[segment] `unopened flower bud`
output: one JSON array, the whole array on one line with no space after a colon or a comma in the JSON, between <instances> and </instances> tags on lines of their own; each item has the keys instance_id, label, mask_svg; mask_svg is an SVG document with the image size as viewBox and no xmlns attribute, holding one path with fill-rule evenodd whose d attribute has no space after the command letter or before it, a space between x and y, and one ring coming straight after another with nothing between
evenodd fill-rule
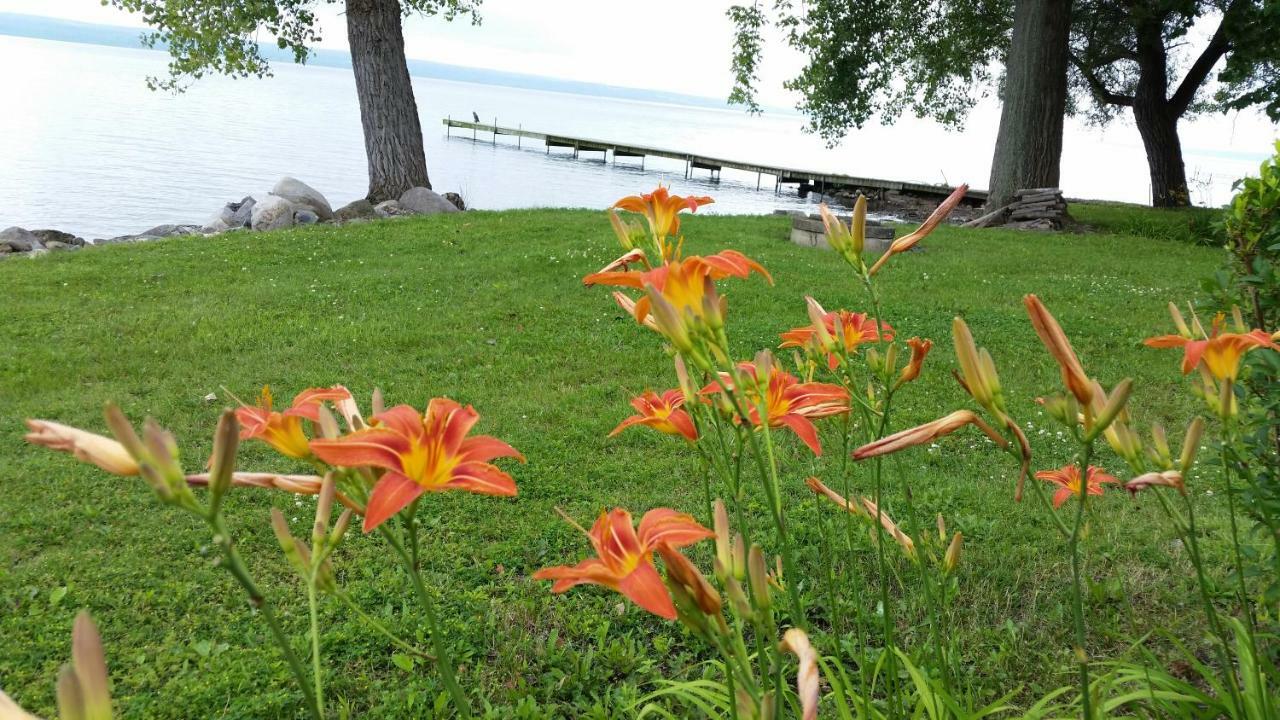
<instances>
[{"instance_id":1,"label":"unopened flower bud","mask_svg":"<svg viewBox=\"0 0 1280 720\"><path fill-rule=\"evenodd\" d=\"M1151 429L1152 444L1149 450L1149 454L1155 464L1164 469L1168 469L1172 467L1172 462L1171 453L1165 430L1162 425L1155 423Z\"/></svg>"},{"instance_id":2,"label":"unopened flower bud","mask_svg":"<svg viewBox=\"0 0 1280 720\"><path fill-rule=\"evenodd\" d=\"M1179 462L1180 471L1183 476L1187 476L1194 462L1203 433L1205 424L1202 417L1196 416L1188 427L1184 439Z\"/></svg>"},{"instance_id":3,"label":"unopened flower bud","mask_svg":"<svg viewBox=\"0 0 1280 720\"><path fill-rule=\"evenodd\" d=\"M943 568L944 572L949 573L953 572L958 564L960 557L963 540L961 532L956 532L953 537L945 553L943 563Z\"/></svg>"},{"instance_id":4,"label":"unopened flower bud","mask_svg":"<svg viewBox=\"0 0 1280 720\"><path fill-rule=\"evenodd\" d=\"M771 596L768 585L768 575L762 549L757 545L753 544L748 554L748 579L753 599L756 605L762 609L767 610L772 607Z\"/></svg>"},{"instance_id":5,"label":"unopened flower bud","mask_svg":"<svg viewBox=\"0 0 1280 720\"><path fill-rule=\"evenodd\" d=\"M725 581L725 592L729 599L730 604L737 616L748 620L754 616L754 612L749 601L744 592L739 580L731 576Z\"/></svg>"},{"instance_id":6,"label":"unopened flower bud","mask_svg":"<svg viewBox=\"0 0 1280 720\"><path fill-rule=\"evenodd\" d=\"M235 466L235 459L238 448L240 428L233 410L227 410L220 416L215 435L209 484L211 513L216 513L223 497L230 487Z\"/></svg>"}]
</instances>

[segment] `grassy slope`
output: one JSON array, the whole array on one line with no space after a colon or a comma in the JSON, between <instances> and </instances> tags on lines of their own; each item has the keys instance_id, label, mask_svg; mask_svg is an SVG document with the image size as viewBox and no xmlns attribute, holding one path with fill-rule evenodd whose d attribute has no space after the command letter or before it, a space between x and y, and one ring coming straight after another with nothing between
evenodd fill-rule
<instances>
[{"instance_id":1,"label":"grassy slope","mask_svg":"<svg viewBox=\"0 0 1280 720\"><path fill-rule=\"evenodd\" d=\"M580 538L552 514L556 504L585 521L605 506L701 508L696 463L674 442L637 430L606 440L634 392L674 382L658 341L619 313L602 289L584 290L579 278L618 254L605 220L596 212L518 211L121 246L0 263L0 284L11 304L0 323L0 633L0 685L34 709L50 713L55 670L67 655L70 621L77 607L89 607L103 629L119 707L130 717L286 717L297 709L286 671L230 580L210 564L204 529L155 501L141 482L114 479L21 441L21 417L38 415L100 430L99 407L111 398L136 418L150 413L175 431L193 468L209 454L209 434L221 404L202 400L223 385L246 398L268 382L283 399L305 386L344 382L362 398L379 385L391 402L423 403L441 393L475 405L483 416L479 428L523 449L531 462L515 472L522 494L508 501L461 495L433 496L426 505L428 560L468 685L495 703L563 715L618 712L660 672L681 672L694 658L682 630L620 605L618 596L588 588L557 598L527 576L540 565L575 561L586 551ZM1090 371L1108 383L1134 376L1138 417L1178 428L1191 409L1171 355L1140 348L1139 339L1166 327L1165 301L1189 296L1217 259L1205 248L1135 237L1059 235L942 229L922 252L896 258L883 277L888 317L903 336L929 336L939 342L921 381L907 393L901 423L923 421L963 404L961 392L951 381L950 319L960 313L996 358L1015 415L1031 424L1040 468L1067 462L1070 450L1030 400L1057 387L1057 374L1026 321L1018 298L1037 291L1067 328ZM988 688L1058 686L1069 617L1064 601L1069 562L1038 507L1011 502L1012 463L966 434L904 457L897 465L921 508L941 512L966 535L960 621L976 682ZM730 283L731 337L743 355L776 343L776 332L805 322L803 295L812 293L829 307L860 307L861 294L833 255L788 245L783 218L694 218L685 225L692 253L737 246L769 267L778 283ZM1112 648L1153 627L1194 624L1185 561L1171 557L1153 505L1130 503L1117 492L1106 500L1095 534L1093 568L1100 578L1097 641ZM440 690L432 672L397 670L386 645L329 605L326 650L334 669L328 686L360 715L391 716L396 708L431 706ZM244 490L229 500L229 513L254 571L271 585L289 623L301 633L306 605L269 532L266 509L273 503L306 528L311 504L285 495ZM378 541L352 536L338 562L352 595L391 623L414 613L408 591ZM811 470L804 455L790 451L791 502L813 512L798 480ZM253 445L243 456L249 468L283 467L268 451Z\"/></svg>"}]
</instances>

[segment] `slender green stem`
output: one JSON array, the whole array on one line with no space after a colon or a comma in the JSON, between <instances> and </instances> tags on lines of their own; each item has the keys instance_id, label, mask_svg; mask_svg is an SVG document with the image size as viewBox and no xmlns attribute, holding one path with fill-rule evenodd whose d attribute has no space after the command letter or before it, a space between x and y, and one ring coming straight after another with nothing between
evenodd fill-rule
<instances>
[{"instance_id":1,"label":"slender green stem","mask_svg":"<svg viewBox=\"0 0 1280 720\"><path fill-rule=\"evenodd\" d=\"M786 528L779 490L776 459L774 455L766 408L757 407L757 415L761 420L759 427L765 439L763 452L754 432L745 432L760 472L779 542L784 571L786 587L795 625L807 631L808 625L799 597L796 582L797 577L792 550ZM730 400L743 423L749 426L753 423L747 407L748 399L735 383L727 386L717 373L716 382Z\"/></svg>"},{"instance_id":2,"label":"slender green stem","mask_svg":"<svg viewBox=\"0 0 1280 720\"><path fill-rule=\"evenodd\" d=\"M1183 499L1187 508L1187 519L1185 526L1161 492L1156 492L1157 498L1168 516L1187 550L1196 573L1198 590L1203 608L1212 633L1218 640L1218 654L1226 675L1233 705L1238 712L1243 712L1236 675L1234 671L1235 662L1230 640L1221 627L1217 611L1212 602L1211 591L1204 569L1196 532L1194 509L1190 497L1183 493Z\"/></svg>"},{"instance_id":3,"label":"slender green stem","mask_svg":"<svg viewBox=\"0 0 1280 720\"><path fill-rule=\"evenodd\" d=\"M314 720L322 720L309 677L276 616L273 607L254 582L233 543L221 515L217 514L205 518L214 533L214 539L222 553L222 564L247 593L251 604L260 611L271 632L273 639L279 648L303 694L308 713Z\"/></svg>"},{"instance_id":4,"label":"slender green stem","mask_svg":"<svg viewBox=\"0 0 1280 720\"><path fill-rule=\"evenodd\" d=\"M323 718L324 714L323 683L323 673L319 634L317 591L313 572L313 577L307 581L307 589L310 620L311 654L316 705L318 711Z\"/></svg>"},{"instance_id":5,"label":"slender green stem","mask_svg":"<svg viewBox=\"0 0 1280 720\"><path fill-rule=\"evenodd\" d=\"M1087 651L1087 633L1084 614L1081 558L1079 550L1079 542L1085 519L1088 494L1088 470L1092 456L1092 443L1084 443L1079 466L1080 483L1076 516L1069 542L1069 551L1071 555L1073 586L1072 584L1072 606L1075 635L1074 655L1077 663L1081 690L1082 713L1085 720L1093 720L1092 705L1090 693L1089 666Z\"/></svg>"},{"instance_id":6,"label":"slender green stem","mask_svg":"<svg viewBox=\"0 0 1280 720\"><path fill-rule=\"evenodd\" d=\"M379 527L379 531L395 551L411 580L428 624L432 644L436 659L436 666L460 716L467 718L473 717L468 698L456 681L453 663L446 647L432 601L423 581L418 567L414 564L413 557L400 540L384 524Z\"/></svg>"},{"instance_id":7,"label":"slender green stem","mask_svg":"<svg viewBox=\"0 0 1280 720\"><path fill-rule=\"evenodd\" d=\"M410 653L434 662L435 657L397 636L378 620L366 612L348 595L344 592L333 593L366 624L385 637L394 645Z\"/></svg>"}]
</instances>

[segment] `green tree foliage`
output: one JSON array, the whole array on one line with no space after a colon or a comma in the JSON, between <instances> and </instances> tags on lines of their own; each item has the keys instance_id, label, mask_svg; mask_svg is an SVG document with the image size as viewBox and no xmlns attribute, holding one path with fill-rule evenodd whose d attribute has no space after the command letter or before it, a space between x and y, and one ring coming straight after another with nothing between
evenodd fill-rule
<instances>
[{"instance_id":1,"label":"green tree foliage","mask_svg":"<svg viewBox=\"0 0 1280 720\"><path fill-rule=\"evenodd\" d=\"M875 117L890 124L906 110L949 126L959 126L972 106L992 88L992 67L1006 52L1012 25L1012 0L961 0L925 3L878 0L856 3L839 0L811 0L798 7L792 0L775 0L770 12L759 4L732 7L728 12L736 27L736 51L732 61L736 81L730 99L756 109L753 88L761 55L761 30L771 22L782 30L788 43L805 54L807 61L800 74L785 84L803 97L799 108L808 115L811 129L833 145L852 128L860 127Z\"/></svg>"},{"instance_id":2,"label":"green tree foliage","mask_svg":"<svg viewBox=\"0 0 1280 720\"><path fill-rule=\"evenodd\" d=\"M310 57L311 47L321 39L316 10L319 5L335 4L343 0L101 0L105 4L138 14L150 30L142 38L149 47L166 47L171 57L168 77L147 79L151 89L182 91L191 81L212 73L238 77L262 77L271 75L269 59L263 54L261 43L272 45L292 54L294 62L303 63ZM443 16L447 21L464 15L478 24L480 0L399 0L404 12Z\"/></svg>"},{"instance_id":3,"label":"green tree foliage","mask_svg":"<svg viewBox=\"0 0 1280 720\"><path fill-rule=\"evenodd\" d=\"M833 144L849 131L875 118L888 124L906 111L952 126L961 126L969 109L999 83L999 66L1009 51L1014 4L1013 0L939 0L923 3L883 0L855 4L842 0L773 0L771 5L736 6L729 13L737 28L738 47L732 60L736 82L730 99L750 103L760 55L761 29L770 22L783 30L788 43L809 59L799 75L785 85L803 96L799 107L809 116L811 129ZM1069 109L1104 123L1130 107L1147 147L1154 201L1158 205L1181 205L1189 201L1176 122L1195 113L1262 107L1274 121L1280 116L1280 0L1137 0L1120 4L1106 0L1075 0L1071 6L1070 79L1074 101ZM1207 44L1197 35L1203 27L1211 31Z\"/></svg>"}]
</instances>

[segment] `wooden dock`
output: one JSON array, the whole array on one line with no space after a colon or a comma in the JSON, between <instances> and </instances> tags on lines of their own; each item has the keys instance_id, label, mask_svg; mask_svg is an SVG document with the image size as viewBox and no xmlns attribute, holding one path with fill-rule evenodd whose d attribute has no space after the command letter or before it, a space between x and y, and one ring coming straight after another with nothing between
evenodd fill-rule
<instances>
[{"instance_id":1,"label":"wooden dock","mask_svg":"<svg viewBox=\"0 0 1280 720\"><path fill-rule=\"evenodd\" d=\"M490 137L484 139L496 145L499 135L513 137L520 148L525 138L543 143L548 154L554 149L570 150L575 158L581 153L600 153L601 160L607 162L611 152L614 158L639 158L642 169L646 157L658 157L685 162L685 178L691 177L696 170L707 170L713 179L718 179L723 168L757 174L757 190L761 187L762 178L767 175L773 178L775 192L780 192L784 185L798 185L801 197L811 192L825 193L838 190L859 191L871 197L882 197L887 191L926 197L945 197L953 190L951 186L889 180L820 172L793 168L763 165L641 145L635 145L582 137L575 137L500 126L496 120L491 124L448 118L442 120L451 138L455 129L471 131L471 140L481 141L481 133ZM965 199L978 204L986 201L987 192L980 190L970 190Z\"/></svg>"}]
</instances>

